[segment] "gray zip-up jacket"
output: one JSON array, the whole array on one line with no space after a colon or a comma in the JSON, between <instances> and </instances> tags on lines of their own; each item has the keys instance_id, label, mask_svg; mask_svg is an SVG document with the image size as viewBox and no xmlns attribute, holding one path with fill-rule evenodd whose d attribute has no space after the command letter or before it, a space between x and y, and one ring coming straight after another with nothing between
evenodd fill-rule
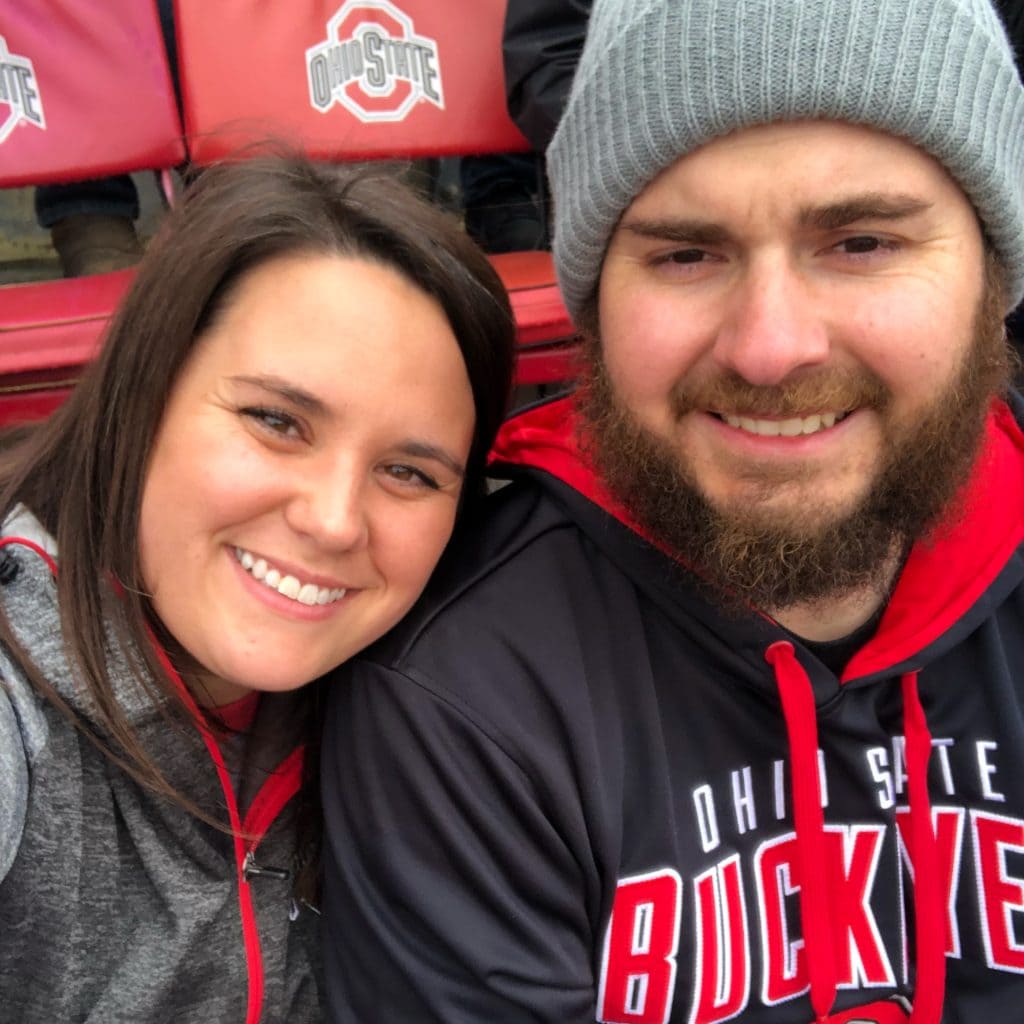
<instances>
[{"instance_id":1,"label":"gray zip-up jacket","mask_svg":"<svg viewBox=\"0 0 1024 1024\"><path fill-rule=\"evenodd\" d=\"M232 806L250 837L236 839L203 823L182 808L143 789L100 752L65 716L41 699L0 648L0 1021L21 1024L126 1024L168 1022L277 1024L320 1020L317 915L292 900L290 874L295 856L293 799L301 774L301 750L281 745L289 730L289 695L264 695L251 728L229 741L183 733L133 684L121 651L116 656L118 694L146 748L156 756L167 777L207 811L223 819ZM31 658L86 722L90 719L87 699L73 684L63 649L54 577L56 566L44 548L53 548L34 521L22 515L18 533L35 533L39 546L7 536L0 541L0 603Z\"/></svg>"}]
</instances>

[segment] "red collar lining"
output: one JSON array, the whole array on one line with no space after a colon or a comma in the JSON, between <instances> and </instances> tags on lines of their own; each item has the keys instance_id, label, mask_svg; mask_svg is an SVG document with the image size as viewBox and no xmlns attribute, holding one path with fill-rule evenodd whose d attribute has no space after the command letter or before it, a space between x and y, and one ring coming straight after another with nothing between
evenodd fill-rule
<instances>
[{"instance_id":1,"label":"red collar lining","mask_svg":"<svg viewBox=\"0 0 1024 1024\"><path fill-rule=\"evenodd\" d=\"M949 629L980 599L1024 539L1024 459L1024 435L1007 406L1000 402L995 406L986 428L985 446L969 485L971 501L964 519L931 545L919 544L912 550L875 636L852 660L844 673L843 681L881 671L913 657Z\"/></svg>"},{"instance_id":2,"label":"red collar lining","mask_svg":"<svg viewBox=\"0 0 1024 1024\"><path fill-rule=\"evenodd\" d=\"M259 707L260 695L259 691L254 691L234 701L211 709L211 713L228 729L240 733L246 733L251 727Z\"/></svg>"}]
</instances>

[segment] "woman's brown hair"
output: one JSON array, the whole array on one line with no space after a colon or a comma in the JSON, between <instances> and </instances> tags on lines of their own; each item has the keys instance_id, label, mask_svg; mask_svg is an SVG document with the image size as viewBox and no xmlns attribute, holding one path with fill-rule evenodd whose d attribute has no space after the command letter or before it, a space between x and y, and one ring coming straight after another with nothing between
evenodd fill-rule
<instances>
[{"instance_id":1,"label":"woman's brown hair","mask_svg":"<svg viewBox=\"0 0 1024 1024\"><path fill-rule=\"evenodd\" d=\"M186 702L161 668L146 632L154 624L139 565L139 512L149 457L168 397L190 353L248 270L295 252L362 257L393 268L439 303L449 320L465 361L475 403L476 425L467 470L464 504L482 496L485 458L501 420L511 385L513 329L507 297L492 266L449 216L428 205L392 177L317 165L295 156L258 156L210 168L189 188L148 249L131 288L113 320L101 352L66 403L45 422L12 434L0 456L0 514L5 520L18 505L28 508L56 540L61 560L56 589L69 664L87 692L97 730L75 720L116 763L144 785L205 816L166 781L137 738L114 693L108 661L110 628L133 660L139 686L179 724L188 718ZM0 613L0 637L42 696L74 718L69 706L29 660ZM111 602L112 581L122 596Z\"/></svg>"}]
</instances>

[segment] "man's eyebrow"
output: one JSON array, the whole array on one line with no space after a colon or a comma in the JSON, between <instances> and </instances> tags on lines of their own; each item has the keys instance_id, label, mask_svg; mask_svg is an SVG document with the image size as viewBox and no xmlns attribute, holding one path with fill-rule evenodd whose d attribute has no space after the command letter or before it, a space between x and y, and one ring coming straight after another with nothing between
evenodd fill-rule
<instances>
[{"instance_id":1,"label":"man's eyebrow","mask_svg":"<svg viewBox=\"0 0 1024 1024\"><path fill-rule=\"evenodd\" d=\"M798 214L798 222L802 227L823 230L835 230L863 220L897 221L917 215L930 209L932 204L916 197L896 194L866 193L840 199L826 204L802 207ZM645 239L696 245L721 245L730 241L732 236L728 229L718 223L694 218L666 219L627 218L620 225L621 230Z\"/></svg>"},{"instance_id":2,"label":"man's eyebrow","mask_svg":"<svg viewBox=\"0 0 1024 1024\"><path fill-rule=\"evenodd\" d=\"M399 444L396 449L401 453L414 457L431 459L443 465L460 478L465 477L465 468L459 460L444 448L426 442L410 439Z\"/></svg>"},{"instance_id":3,"label":"man's eyebrow","mask_svg":"<svg viewBox=\"0 0 1024 1024\"><path fill-rule=\"evenodd\" d=\"M229 378L230 382L253 386L275 394L298 407L312 413L325 414L327 409L323 401L308 391L274 375L236 375Z\"/></svg>"},{"instance_id":4,"label":"man's eyebrow","mask_svg":"<svg viewBox=\"0 0 1024 1024\"><path fill-rule=\"evenodd\" d=\"M628 218L620 226L621 230L642 238L654 240L697 245L719 245L731 240L731 234L721 225L697 219L656 219Z\"/></svg>"},{"instance_id":5,"label":"man's eyebrow","mask_svg":"<svg viewBox=\"0 0 1024 1024\"><path fill-rule=\"evenodd\" d=\"M799 211L798 220L801 226L823 230L835 230L865 220L897 221L915 216L929 210L933 204L912 196L875 193L867 193L862 195L851 196L834 202L818 206L805 206Z\"/></svg>"}]
</instances>

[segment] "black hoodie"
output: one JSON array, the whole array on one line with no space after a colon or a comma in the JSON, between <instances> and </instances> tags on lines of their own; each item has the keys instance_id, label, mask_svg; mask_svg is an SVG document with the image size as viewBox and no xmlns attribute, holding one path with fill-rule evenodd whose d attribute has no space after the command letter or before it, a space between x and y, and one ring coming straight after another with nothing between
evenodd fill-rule
<instances>
[{"instance_id":1,"label":"black hoodie","mask_svg":"<svg viewBox=\"0 0 1024 1024\"><path fill-rule=\"evenodd\" d=\"M1016 1024L1024 1018L1024 566L1024 432L1007 406L994 407L963 520L912 550L875 634L839 677L765 615L726 610L685 571L632 528L575 448L570 404L562 399L509 422L496 448L499 464L517 479L493 497L487 519L463 532L418 607L393 634L352 663L332 694L322 764L328 835L325 960L333 1022L582 1022L803 1024L812 1021Z\"/></svg>"}]
</instances>

